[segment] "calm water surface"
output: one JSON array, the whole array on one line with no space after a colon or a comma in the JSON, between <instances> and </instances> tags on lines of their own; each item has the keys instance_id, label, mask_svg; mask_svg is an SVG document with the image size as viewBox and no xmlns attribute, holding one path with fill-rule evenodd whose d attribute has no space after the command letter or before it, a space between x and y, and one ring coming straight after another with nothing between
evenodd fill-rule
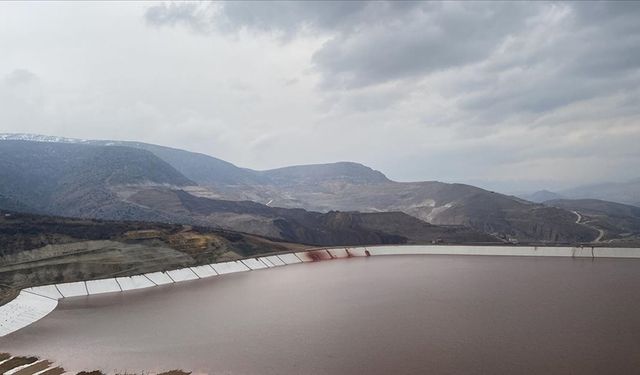
<instances>
[{"instance_id":1,"label":"calm water surface","mask_svg":"<svg viewBox=\"0 0 640 375\"><path fill-rule=\"evenodd\" d=\"M388 256L320 262L224 276L141 291L63 300L51 315L31 326L0 339L0 350L20 354L34 354L58 361L68 369L100 369L110 372L166 370L180 368L200 373L223 374L523 374L640 374L640 260L609 260L460 256Z\"/></svg>"}]
</instances>

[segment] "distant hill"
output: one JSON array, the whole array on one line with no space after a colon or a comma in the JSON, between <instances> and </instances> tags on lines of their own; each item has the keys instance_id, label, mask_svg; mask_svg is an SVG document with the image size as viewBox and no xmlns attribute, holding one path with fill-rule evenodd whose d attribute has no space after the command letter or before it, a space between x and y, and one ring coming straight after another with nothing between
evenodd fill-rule
<instances>
[{"instance_id":1,"label":"distant hill","mask_svg":"<svg viewBox=\"0 0 640 375\"><path fill-rule=\"evenodd\" d=\"M108 219L147 220L155 220L160 218L157 214L129 205L123 204L111 189L115 186L135 184L156 184L172 186L192 185L193 183L165 162L147 151L132 148L115 146L98 146L81 144L47 143L20 141L0 141L0 195L39 212L60 215L82 217L96 217Z\"/></svg>"},{"instance_id":2,"label":"distant hill","mask_svg":"<svg viewBox=\"0 0 640 375\"><path fill-rule=\"evenodd\" d=\"M0 195L0 210L4 210L22 212L33 213L38 211L30 207L17 200Z\"/></svg>"},{"instance_id":3,"label":"distant hill","mask_svg":"<svg viewBox=\"0 0 640 375\"><path fill-rule=\"evenodd\" d=\"M199 184L225 184L232 185L266 183L267 179L258 172L248 169L238 167L228 162L204 154L191 152L167 147L137 142L130 142L122 141L118 142L110 141L95 141L100 144L111 144L142 149L152 153L169 164L189 179Z\"/></svg>"},{"instance_id":4,"label":"distant hill","mask_svg":"<svg viewBox=\"0 0 640 375\"><path fill-rule=\"evenodd\" d=\"M327 181L359 184L391 182L384 174L361 164L350 162L337 162L339 163L320 164L293 166L269 170L262 172L264 176L268 177L270 183L287 186L295 185L316 184L323 183Z\"/></svg>"},{"instance_id":5,"label":"distant hill","mask_svg":"<svg viewBox=\"0 0 640 375\"><path fill-rule=\"evenodd\" d=\"M557 193L552 192L547 190L542 190L529 194L519 195L520 198L533 202L538 203L542 203L546 201L554 200L559 199L563 199L563 196Z\"/></svg>"},{"instance_id":6,"label":"distant hill","mask_svg":"<svg viewBox=\"0 0 640 375\"><path fill-rule=\"evenodd\" d=\"M587 185L565 190L558 192L564 197L572 199L597 199L626 204L634 205L640 207L640 177L626 182L615 182Z\"/></svg>"},{"instance_id":7,"label":"distant hill","mask_svg":"<svg viewBox=\"0 0 640 375\"><path fill-rule=\"evenodd\" d=\"M228 162L208 155L162 146L140 142L101 140L89 140L29 134L0 134L0 140L18 140L42 143L71 144L102 146L121 146L149 151L170 165L190 180L203 185L218 184L231 185L265 183L267 180L260 172L238 167Z\"/></svg>"},{"instance_id":8,"label":"distant hill","mask_svg":"<svg viewBox=\"0 0 640 375\"><path fill-rule=\"evenodd\" d=\"M447 243L486 243L497 242L496 238L465 227L443 227L432 225L400 212L363 213L355 212L334 212L322 213L303 210L272 207L249 201L234 201L216 200L194 196L184 191L156 188L152 190L146 189L129 196L128 201L137 205L160 211L167 210L167 214L174 213L189 218L199 225L210 225L301 243L328 246L366 244L393 244L442 242Z\"/></svg>"},{"instance_id":9,"label":"distant hill","mask_svg":"<svg viewBox=\"0 0 640 375\"><path fill-rule=\"evenodd\" d=\"M258 185L247 187L235 187L227 189L215 186L216 198L236 200L254 200L277 207L302 208L313 211L328 212L332 210L370 212L380 212L399 211L436 225L464 225L505 240L558 242L588 242L597 236L597 232L576 224L572 213L492 192L468 185L430 182L401 183L392 181L373 183L357 183L347 182L343 179L337 180L327 179L310 183L299 180L283 187L274 185ZM205 193L195 191L196 195L209 196Z\"/></svg>"},{"instance_id":10,"label":"distant hill","mask_svg":"<svg viewBox=\"0 0 640 375\"><path fill-rule=\"evenodd\" d=\"M192 195L213 200L242 201L253 201L273 207L296 208L327 213L331 211L376 213L385 212L402 212L431 224L440 225L466 226L504 240L547 242L588 242L597 236L598 232L577 224L572 213L561 209L529 203L518 198L499 194L468 185L443 183L434 181L403 183L392 181L381 173L361 164L346 162L288 167L264 171L244 169L210 156L159 146L133 142L79 140L32 135L0 135L0 142L29 142L33 144L60 145L98 149L117 148L125 149L142 166L142 154L157 166L127 169L121 178L130 181L114 181L92 177L90 164L86 164L83 174L68 169L69 183L61 184L56 181L54 185L60 194L53 195L47 190L51 183L45 183L41 189L37 184L22 197L17 190L8 191L0 188L0 193L38 209L45 208L52 213L77 216L118 219L156 220L187 223L194 219L179 207L172 210L157 206L150 207L132 201L127 197L139 191L134 188L129 192L126 185L139 185L148 180L147 185L171 185ZM138 175L156 169L163 172L153 177ZM227 222L238 222L239 212L234 219L226 217ZM113 170L125 166L121 162L114 164ZM46 169L47 160L35 167ZM101 162L109 164L109 158L102 158ZM29 171L25 176L35 175ZM43 192L32 191L37 188ZM132 171L133 175L125 178Z\"/></svg>"},{"instance_id":11,"label":"distant hill","mask_svg":"<svg viewBox=\"0 0 640 375\"><path fill-rule=\"evenodd\" d=\"M546 205L554 206L579 213L582 217L582 223L597 229L603 231L601 241L631 242L640 240L640 207L593 199L585 199L573 200L563 199L561 200L554 200L545 202Z\"/></svg>"},{"instance_id":12,"label":"distant hill","mask_svg":"<svg viewBox=\"0 0 640 375\"><path fill-rule=\"evenodd\" d=\"M31 212L27 207L52 215L113 220L149 221L200 225L247 232L284 240L321 246L369 244L449 242L496 242L495 238L468 228L449 228L445 230L402 213L321 213L272 207L252 202L236 202L196 197L183 190L196 184L150 151L125 146L99 145L88 142L65 143L4 140L0 142L0 174L7 177L0 182L1 203L7 208ZM382 223L386 220L394 226L385 227ZM345 169L352 169L354 165L344 164ZM364 168L369 173L376 173Z\"/></svg>"}]
</instances>

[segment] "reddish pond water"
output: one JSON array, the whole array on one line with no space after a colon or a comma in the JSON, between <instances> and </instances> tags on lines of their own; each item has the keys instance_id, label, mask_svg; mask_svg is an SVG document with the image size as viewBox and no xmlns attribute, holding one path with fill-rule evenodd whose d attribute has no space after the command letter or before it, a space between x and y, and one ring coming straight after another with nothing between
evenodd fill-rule
<instances>
[{"instance_id":1,"label":"reddish pond water","mask_svg":"<svg viewBox=\"0 0 640 375\"><path fill-rule=\"evenodd\" d=\"M180 368L200 373L223 374L520 374L636 374L640 372L640 260L450 256L387 256L329 261L223 276L129 293L66 299L47 318L0 340L0 350L18 354L33 354L58 361L68 369L102 369L108 372L134 372Z\"/></svg>"}]
</instances>

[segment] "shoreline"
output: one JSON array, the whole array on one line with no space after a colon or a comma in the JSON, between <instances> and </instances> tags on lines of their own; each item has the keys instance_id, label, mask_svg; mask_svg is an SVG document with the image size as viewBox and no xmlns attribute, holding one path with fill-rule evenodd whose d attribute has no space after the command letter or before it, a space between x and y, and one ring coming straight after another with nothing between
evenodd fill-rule
<instances>
[{"instance_id":1,"label":"shoreline","mask_svg":"<svg viewBox=\"0 0 640 375\"><path fill-rule=\"evenodd\" d=\"M381 245L377 246L311 249L304 251L283 253L253 257L232 261L195 266L130 276L77 281L58 284L52 284L27 288L14 292L10 289L3 301L8 300L4 305L0 305L0 337L10 334L48 315L57 305L58 299L98 294L123 292L221 275L229 273L244 272L300 263L306 263L344 258L392 255L435 255L545 257L595 258L640 258L640 248L510 246L469 246L447 245ZM14 294L14 299L7 300Z\"/></svg>"}]
</instances>

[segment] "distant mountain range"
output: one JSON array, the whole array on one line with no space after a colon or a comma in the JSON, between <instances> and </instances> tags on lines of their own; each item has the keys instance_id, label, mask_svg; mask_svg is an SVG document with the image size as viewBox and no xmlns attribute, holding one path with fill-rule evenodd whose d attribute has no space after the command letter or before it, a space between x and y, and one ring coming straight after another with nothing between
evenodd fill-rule
<instances>
[{"instance_id":1,"label":"distant mountain range","mask_svg":"<svg viewBox=\"0 0 640 375\"><path fill-rule=\"evenodd\" d=\"M372 243L415 243L431 241L460 242L516 241L588 243L600 236L597 228L576 223L576 215L568 209L536 203L462 184L449 184L435 181L404 183L392 181L379 171L351 162L288 167L264 171L246 169L207 155L138 142L81 140L31 135L0 135L0 195L8 202L49 214L107 219L146 220L216 226L299 242L319 244Z\"/></svg>"},{"instance_id":2,"label":"distant mountain range","mask_svg":"<svg viewBox=\"0 0 640 375\"><path fill-rule=\"evenodd\" d=\"M200 190L196 184L153 153L144 149L118 145L103 145L86 142L41 142L17 140L2 140L0 147L0 208L18 211L70 217L161 222L191 224L241 231L294 242L323 245L428 243L434 241L459 242L496 242L495 238L466 227L438 227L399 212L361 214L357 212L345 213L319 213L298 209L278 208L248 201L240 202L197 197L184 190Z\"/></svg>"},{"instance_id":3,"label":"distant mountain range","mask_svg":"<svg viewBox=\"0 0 640 375\"><path fill-rule=\"evenodd\" d=\"M546 190L537 191L535 193L519 195L521 198L540 203L550 200L559 199L594 199L603 200L636 206L640 208L640 177L626 182L611 182L587 185L577 187L553 192Z\"/></svg>"},{"instance_id":4,"label":"distant mountain range","mask_svg":"<svg viewBox=\"0 0 640 375\"><path fill-rule=\"evenodd\" d=\"M561 199L565 198L561 195L547 190L543 190L528 194L523 194L519 195L519 197L529 201L537 203L541 203L552 200Z\"/></svg>"},{"instance_id":5,"label":"distant mountain range","mask_svg":"<svg viewBox=\"0 0 640 375\"><path fill-rule=\"evenodd\" d=\"M640 178L636 178L625 182L613 182L589 185L582 186L570 189L559 191L560 195L570 199L597 199L633 205L640 207Z\"/></svg>"}]
</instances>

